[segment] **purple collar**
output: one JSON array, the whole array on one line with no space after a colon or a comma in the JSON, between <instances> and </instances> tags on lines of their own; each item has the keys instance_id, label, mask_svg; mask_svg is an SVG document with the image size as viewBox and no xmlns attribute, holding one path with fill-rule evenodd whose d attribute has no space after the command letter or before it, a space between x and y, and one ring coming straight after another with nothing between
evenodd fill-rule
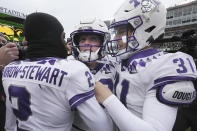
<instances>
[{"instance_id":1,"label":"purple collar","mask_svg":"<svg viewBox=\"0 0 197 131\"><path fill-rule=\"evenodd\" d=\"M94 69L91 69L91 73L95 75L104 65L103 63L98 63Z\"/></svg>"},{"instance_id":2,"label":"purple collar","mask_svg":"<svg viewBox=\"0 0 197 131\"><path fill-rule=\"evenodd\" d=\"M122 65L128 67L131 63L133 61L136 59L138 59L150 56L160 52L162 52L156 49L151 49L153 48L149 49L148 49L137 52L134 54L130 56L131 57L127 59L122 61Z\"/></svg>"}]
</instances>

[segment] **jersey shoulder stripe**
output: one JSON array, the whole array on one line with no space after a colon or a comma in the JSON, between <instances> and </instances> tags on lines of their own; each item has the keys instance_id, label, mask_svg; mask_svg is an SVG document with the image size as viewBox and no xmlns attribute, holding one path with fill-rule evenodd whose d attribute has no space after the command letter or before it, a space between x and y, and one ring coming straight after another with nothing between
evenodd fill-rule
<instances>
[{"instance_id":1,"label":"jersey shoulder stripe","mask_svg":"<svg viewBox=\"0 0 197 131\"><path fill-rule=\"evenodd\" d=\"M69 101L70 107L71 105L71 110L73 110L79 105L87 100L95 95L94 92L94 90L91 90L91 91L80 94L78 94L72 97Z\"/></svg>"}]
</instances>

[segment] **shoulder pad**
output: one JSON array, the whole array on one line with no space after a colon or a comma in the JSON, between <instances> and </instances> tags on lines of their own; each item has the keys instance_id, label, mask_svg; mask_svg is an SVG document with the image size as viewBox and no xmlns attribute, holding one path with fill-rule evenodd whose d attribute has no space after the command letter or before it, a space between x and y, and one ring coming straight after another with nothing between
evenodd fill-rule
<instances>
[{"instance_id":1,"label":"shoulder pad","mask_svg":"<svg viewBox=\"0 0 197 131\"><path fill-rule=\"evenodd\" d=\"M194 99L195 99L196 95L196 91L194 87L192 82L190 81L184 81L182 82L177 82L172 84L168 84L162 87L158 88L157 89L157 93L156 95L158 100L163 103L166 104L178 106L176 105L184 105L191 104Z\"/></svg>"}]
</instances>

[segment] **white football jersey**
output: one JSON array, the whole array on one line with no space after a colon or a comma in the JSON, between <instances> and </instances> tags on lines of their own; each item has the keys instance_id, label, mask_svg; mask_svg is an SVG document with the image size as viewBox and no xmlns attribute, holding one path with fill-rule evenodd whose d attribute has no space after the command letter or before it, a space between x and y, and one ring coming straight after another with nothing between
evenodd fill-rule
<instances>
[{"instance_id":1,"label":"white football jersey","mask_svg":"<svg viewBox=\"0 0 197 131\"><path fill-rule=\"evenodd\" d=\"M18 122L18 127L25 130L46 131L69 131L71 128L73 120L73 111L85 103L88 108L95 106L100 111L100 107L96 100L94 96L94 79L91 74L89 69L82 63L76 60L68 60L56 58L46 58L44 59L38 59L34 61L20 61L14 62L8 65L4 68L2 77L4 89L7 97L7 108L11 109L16 117ZM96 117L91 115L95 113L92 113L87 112L83 114L88 120ZM13 118L6 118L6 127L9 131L9 126L13 124L8 121ZM105 117L105 113L101 111L100 115ZM91 98L91 102L86 102L90 100ZM86 109L86 106L82 107Z\"/></svg>"},{"instance_id":2,"label":"white football jersey","mask_svg":"<svg viewBox=\"0 0 197 131\"><path fill-rule=\"evenodd\" d=\"M166 86L164 85L179 81L183 81L194 80L197 75L196 71L196 67L192 57L186 54L181 52L173 53L169 53L161 52L157 50L153 49L148 49L137 53L131 56L128 61L124 62L123 60L122 64L117 67L116 79L114 88L115 94L119 99L128 109L130 111L140 118L142 118L143 109L143 105L145 100L148 93L153 93L157 87Z\"/></svg>"},{"instance_id":3,"label":"white football jersey","mask_svg":"<svg viewBox=\"0 0 197 131\"><path fill-rule=\"evenodd\" d=\"M116 68L116 63L115 63L108 61L108 62L104 64L105 63L98 63L95 69L90 71L92 72L91 73L94 75L95 81L99 81L106 86L112 91L113 91L114 82L116 69L115 66Z\"/></svg>"},{"instance_id":4,"label":"white football jersey","mask_svg":"<svg viewBox=\"0 0 197 131\"><path fill-rule=\"evenodd\" d=\"M113 92L114 81L115 73L115 68L116 62L115 64L112 60L111 62L108 58L106 58L101 61L103 63L98 63L96 67L92 70L91 71L91 72L94 76L95 81L99 81L106 86ZM72 131L90 131L90 130L86 124L84 122L79 116L78 112L75 112L76 116L74 120Z\"/></svg>"}]
</instances>

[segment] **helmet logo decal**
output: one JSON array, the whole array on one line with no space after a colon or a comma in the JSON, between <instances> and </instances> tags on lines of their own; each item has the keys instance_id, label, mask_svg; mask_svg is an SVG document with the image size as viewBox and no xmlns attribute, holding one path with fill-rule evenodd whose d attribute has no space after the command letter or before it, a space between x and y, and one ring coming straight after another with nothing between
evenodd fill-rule
<instances>
[{"instance_id":1,"label":"helmet logo decal","mask_svg":"<svg viewBox=\"0 0 197 131\"><path fill-rule=\"evenodd\" d=\"M136 27L141 24L141 22L140 18L136 18L134 21L134 23L135 27Z\"/></svg>"},{"instance_id":2,"label":"helmet logo decal","mask_svg":"<svg viewBox=\"0 0 197 131\"><path fill-rule=\"evenodd\" d=\"M142 0L142 4L141 2L142 7L143 8L141 8L143 13L149 12L153 9L154 9L156 5L154 4L152 0Z\"/></svg>"},{"instance_id":3,"label":"helmet logo decal","mask_svg":"<svg viewBox=\"0 0 197 131\"><path fill-rule=\"evenodd\" d=\"M140 1L139 3L138 0L130 0L129 2L131 5L134 1L134 6L135 8L140 5Z\"/></svg>"}]
</instances>

